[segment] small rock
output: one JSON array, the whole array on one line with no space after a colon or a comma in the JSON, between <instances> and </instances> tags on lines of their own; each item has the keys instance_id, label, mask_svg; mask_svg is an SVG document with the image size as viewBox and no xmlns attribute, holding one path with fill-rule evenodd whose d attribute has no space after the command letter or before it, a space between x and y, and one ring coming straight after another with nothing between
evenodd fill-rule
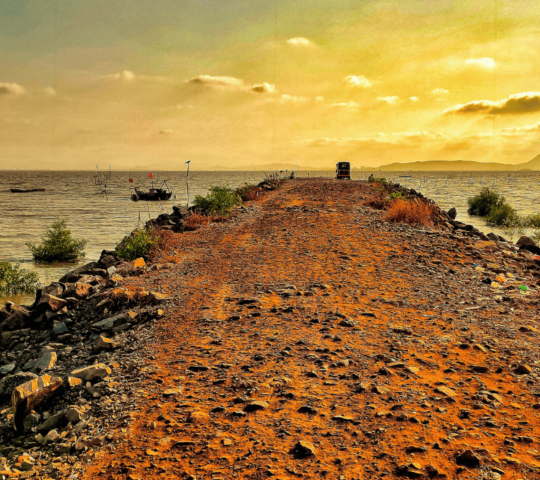
<instances>
[{"instance_id":1,"label":"small rock","mask_svg":"<svg viewBox=\"0 0 540 480\"><path fill-rule=\"evenodd\" d=\"M33 368L36 372L42 372L53 368L56 363L57 359L57 354L54 352L48 352L42 354L38 359Z\"/></svg>"},{"instance_id":2,"label":"small rock","mask_svg":"<svg viewBox=\"0 0 540 480\"><path fill-rule=\"evenodd\" d=\"M78 378L84 381L91 381L96 379L100 379L104 378L108 376L112 373L111 369L104 364L97 364L90 366L75 370L70 374L71 377Z\"/></svg>"},{"instance_id":3,"label":"small rock","mask_svg":"<svg viewBox=\"0 0 540 480\"><path fill-rule=\"evenodd\" d=\"M64 322L56 322L53 327L53 330L56 335L61 335L67 333L68 333L68 329Z\"/></svg>"},{"instance_id":4,"label":"small rock","mask_svg":"<svg viewBox=\"0 0 540 480\"><path fill-rule=\"evenodd\" d=\"M532 373L532 369L530 366L523 364L521 364L516 368L515 373L522 375L526 374L530 374Z\"/></svg>"},{"instance_id":5,"label":"small rock","mask_svg":"<svg viewBox=\"0 0 540 480\"><path fill-rule=\"evenodd\" d=\"M291 454L298 458L304 458L316 455L316 450L312 443L304 441L298 441L289 452Z\"/></svg>"},{"instance_id":6,"label":"small rock","mask_svg":"<svg viewBox=\"0 0 540 480\"><path fill-rule=\"evenodd\" d=\"M269 403L262 401L254 401L245 406L243 410L248 413L257 411L265 409L269 407Z\"/></svg>"},{"instance_id":7,"label":"small rock","mask_svg":"<svg viewBox=\"0 0 540 480\"><path fill-rule=\"evenodd\" d=\"M463 452L456 457L456 463L463 466L467 467L476 468L480 466L480 459L472 450L468 449Z\"/></svg>"},{"instance_id":8,"label":"small rock","mask_svg":"<svg viewBox=\"0 0 540 480\"><path fill-rule=\"evenodd\" d=\"M100 336L97 340L94 346L94 351L99 352L106 350L111 350L114 348L114 344L112 340L102 335L100 335Z\"/></svg>"}]
</instances>

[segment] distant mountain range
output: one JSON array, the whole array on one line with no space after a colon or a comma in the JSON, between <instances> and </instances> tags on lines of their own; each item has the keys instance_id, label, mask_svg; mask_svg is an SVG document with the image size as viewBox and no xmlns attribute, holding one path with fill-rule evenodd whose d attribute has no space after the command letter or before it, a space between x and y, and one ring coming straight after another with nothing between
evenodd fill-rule
<instances>
[{"instance_id":1,"label":"distant mountain range","mask_svg":"<svg viewBox=\"0 0 540 480\"><path fill-rule=\"evenodd\" d=\"M364 171L471 171L508 171L531 170L540 170L540 155L538 155L531 160L527 162L519 164L507 164L492 162L482 162L462 160L437 160L421 161L406 163L397 162L377 167L366 167ZM270 164L242 166L236 167L213 166L203 169L209 171L265 171L265 172L285 170L291 171L297 169L297 164L275 163ZM335 167L331 166L319 168L315 167L298 165L300 171L333 171Z\"/></svg>"},{"instance_id":2,"label":"distant mountain range","mask_svg":"<svg viewBox=\"0 0 540 480\"><path fill-rule=\"evenodd\" d=\"M368 170L396 171L412 170L410 171L506 171L529 170L540 170L540 155L538 155L531 160L524 163L512 165L492 162L488 163L472 161L458 160L439 160L423 161L407 163L393 163L375 168L365 169Z\"/></svg>"}]
</instances>

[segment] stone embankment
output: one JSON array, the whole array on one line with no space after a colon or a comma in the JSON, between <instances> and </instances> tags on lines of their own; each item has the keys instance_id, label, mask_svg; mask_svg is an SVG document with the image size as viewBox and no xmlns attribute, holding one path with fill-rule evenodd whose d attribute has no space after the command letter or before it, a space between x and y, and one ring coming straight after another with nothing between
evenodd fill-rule
<instances>
[{"instance_id":1,"label":"stone embankment","mask_svg":"<svg viewBox=\"0 0 540 480\"><path fill-rule=\"evenodd\" d=\"M469 478L540 478L539 371L537 318L539 266L532 243L522 240L520 247L456 221L455 211L436 210L433 229L385 222L377 188L367 183L312 179L288 181L282 187L236 209L230 221L183 233L187 212L178 209L152 222L175 234L168 263L120 262L111 251L39 291L31 308L8 303L0 312L0 478L144 479L149 478L392 478L396 477ZM422 201L421 194L394 185L405 197Z\"/></svg>"}]
</instances>

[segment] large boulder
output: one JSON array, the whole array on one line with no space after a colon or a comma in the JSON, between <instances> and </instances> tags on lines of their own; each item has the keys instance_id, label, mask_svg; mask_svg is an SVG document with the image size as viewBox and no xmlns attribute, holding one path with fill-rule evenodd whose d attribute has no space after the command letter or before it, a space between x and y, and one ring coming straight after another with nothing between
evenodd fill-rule
<instances>
[{"instance_id":1,"label":"large boulder","mask_svg":"<svg viewBox=\"0 0 540 480\"><path fill-rule=\"evenodd\" d=\"M86 298L92 294L94 289L89 283L85 283L81 281L79 281L69 285L63 294L63 298L67 298L71 297L73 298L82 299Z\"/></svg>"},{"instance_id":2,"label":"large boulder","mask_svg":"<svg viewBox=\"0 0 540 480\"><path fill-rule=\"evenodd\" d=\"M62 386L62 378L45 375L19 385L13 390L12 397L12 404L15 414L15 428L18 432L23 430L23 422L26 415L44 401L49 399L53 395L56 390Z\"/></svg>"},{"instance_id":3,"label":"large boulder","mask_svg":"<svg viewBox=\"0 0 540 480\"><path fill-rule=\"evenodd\" d=\"M457 216L457 211L455 207L453 207L447 211L447 213L451 220L455 220Z\"/></svg>"},{"instance_id":4,"label":"large boulder","mask_svg":"<svg viewBox=\"0 0 540 480\"><path fill-rule=\"evenodd\" d=\"M63 299L47 293L42 293L42 294L37 306L42 311L50 310L53 312L57 312L68 305L67 301Z\"/></svg>"},{"instance_id":5,"label":"large boulder","mask_svg":"<svg viewBox=\"0 0 540 480\"><path fill-rule=\"evenodd\" d=\"M72 283L78 281L82 276L87 275L94 275L99 276L103 278L107 278L107 272L99 262L89 262L89 263L77 268L61 277L59 281L65 283Z\"/></svg>"},{"instance_id":6,"label":"large boulder","mask_svg":"<svg viewBox=\"0 0 540 480\"><path fill-rule=\"evenodd\" d=\"M96 364L91 366L78 369L71 372L70 376L76 378L80 379L84 381L91 381L96 379L100 379L104 378L108 376L112 373L111 369L104 364Z\"/></svg>"},{"instance_id":7,"label":"large boulder","mask_svg":"<svg viewBox=\"0 0 540 480\"><path fill-rule=\"evenodd\" d=\"M527 250L532 253L535 254L540 254L540 247L538 247L534 241L529 237L525 236L521 236L516 243L516 246L523 250Z\"/></svg>"},{"instance_id":8,"label":"large boulder","mask_svg":"<svg viewBox=\"0 0 540 480\"><path fill-rule=\"evenodd\" d=\"M25 307L9 302L5 305L4 314L4 318L0 324L0 332L18 330L26 328L30 325L32 316L30 311Z\"/></svg>"},{"instance_id":9,"label":"large boulder","mask_svg":"<svg viewBox=\"0 0 540 480\"><path fill-rule=\"evenodd\" d=\"M101 266L103 268L107 270L107 269L120 263L119 259L116 255L115 251L102 250L100 258L98 262Z\"/></svg>"},{"instance_id":10,"label":"large boulder","mask_svg":"<svg viewBox=\"0 0 540 480\"><path fill-rule=\"evenodd\" d=\"M9 375L5 377L0 380L0 402L3 402L9 399L14 389L18 386L38 378L38 376L32 373L28 372L21 372L13 375Z\"/></svg>"}]
</instances>

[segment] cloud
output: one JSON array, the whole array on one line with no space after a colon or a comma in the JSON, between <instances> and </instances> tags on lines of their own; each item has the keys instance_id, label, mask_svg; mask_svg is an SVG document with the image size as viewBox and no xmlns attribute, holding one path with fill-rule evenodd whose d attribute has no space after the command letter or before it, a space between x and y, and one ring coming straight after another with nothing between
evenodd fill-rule
<instances>
[{"instance_id":1,"label":"cloud","mask_svg":"<svg viewBox=\"0 0 540 480\"><path fill-rule=\"evenodd\" d=\"M357 75L350 75L346 77L345 77L344 81L346 82L348 86L355 88L368 88L372 86L372 82L368 80L365 76L361 75L355 76Z\"/></svg>"},{"instance_id":2,"label":"cloud","mask_svg":"<svg viewBox=\"0 0 540 480\"><path fill-rule=\"evenodd\" d=\"M288 103L299 104L308 102L308 98L304 97L293 96L285 94L283 96L282 94L281 99L280 98L281 103Z\"/></svg>"},{"instance_id":3,"label":"cloud","mask_svg":"<svg viewBox=\"0 0 540 480\"><path fill-rule=\"evenodd\" d=\"M45 87L42 91L46 96L53 97L57 95L57 92L51 87Z\"/></svg>"},{"instance_id":4,"label":"cloud","mask_svg":"<svg viewBox=\"0 0 540 480\"><path fill-rule=\"evenodd\" d=\"M351 101L344 103L345 102L331 104L333 108L337 108L356 109L360 107L360 105L359 104L353 101Z\"/></svg>"},{"instance_id":5,"label":"cloud","mask_svg":"<svg viewBox=\"0 0 540 480\"><path fill-rule=\"evenodd\" d=\"M380 102L386 103L390 105L391 104L396 104L399 100L399 96L388 96L384 97L377 97L376 100Z\"/></svg>"},{"instance_id":6,"label":"cloud","mask_svg":"<svg viewBox=\"0 0 540 480\"><path fill-rule=\"evenodd\" d=\"M14 95L16 96L23 95L27 92L26 91L23 87L15 83L4 83L0 82L0 96L7 95Z\"/></svg>"},{"instance_id":7,"label":"cloud","mask_svg":"<svg viewBox=\"0 0 540 480\"><path fill-rule=\"evenodd\" d=\"M449 93L449 90L448 90L441 88L437 88L433 90L432 89L431 94L436 95L445 95Z\"/></svg>"},{"instance_id":8,"label":"cloud","mask_svg":"<svg viewBox=\"0 0 540 480\"><path fill-rule=\"evenodd\" d=\"M412 102L418 102L419 100L419 98L415 96L411 96L410 98L409 96L409 100Z\"/></svg>"},{"instance_id":9,"label":"cloud","mask_svg":"<svg viewBox=\"0 0 540 480\"><path fill-rule=\"evenodd\" d=\"M317 103L323 103L324 101L325 100L323 96L316 96L315 101Z\"/></svg>"},{"instance_id":10,"label":"cloud","mask_svg":"<svg viewBox=\"0 0 540 480\"><path fill-rule=\"evenodd\" d=\"M351 149L364 148L376 151L382 151L386 148L407 150L420 149L443 152L466 151L477 148L492 148L495 141L499 146L512 145L526 145L531 142L536 143L537 134L540 130L540 122L536 124L517 127L499 129L492 132L460 132L456 133L425 131L412 131L388 133L381 132L357 137L338 137L332 138L326 137L301 141L302 145L310 147L330 147Z\"/></svg>"},{"instance_id":11,"label":"cloud","mask_svg":"<svg viewBox=\"0 0 540 480\"><path fill-rule=\"evenodd\" d=\"M496 63L492 58L486 57L482 57L484 58L476 59L467 59L465 63L468 65L478 66L479 67L488 69L492 69L496 67Z\"/></svg>"},{"instance_id":12,"label":"cloud","mask_svg":"<svg viewBox=\"0 0 540 480\"><path fill-rule=\"evenodd\" d=\"M134 72L127 70L125 70L120 73L114 74L113 77L115 79L124 81L129 82L134 81L136 76L135 76Z\"/></svg>"},{"instance_id":13,"label":"cloud","mask_svg":"<svg viewBox=\"0 0 540 480\"><path fill-rule=\"evenodd\" d=\"M275 85L270 84L265 82L263 83L251 85L246 84L242 79L228 76L221 76L199 75L185 81L186 84L197 85L221 91L250 91L258 93L275 93Z\"/></svg>"},{"instance_id":14,"label":"cloud","mask_svg":"<svg viewBox=\"0 0 540 480\"><path fill-rule=\"evenodd\" d=\"M307 47L314 46L314 44L308 39L304 37L295 37L288 40L287 39L287 44L291 45L295 47Z\"/></svg>"},{"instance_id":15,"label":"cloud","mask_svg":"<svg viewBox=\"0 0 540 480\"><path fill-rule=\"evenodd\" d=\"M525 92L516 94L496 102L488 100L473 101L465 104L458 104L442 112L448 114L458 113L463 114L475 113L492 114L522 114L540 111L540 92Z\"/></svg>"},{"instance_id":16,"label":"cloud","mask_svg":"<svg viewBox=\"0 0 540 480\"><path fill-rule=\"evenodd\" d=\"M265 83L260 84L256 84L251 87L251 90L258 93L274 93L275 89L275 85L269 84L265 82Z\"/></svg>"}]
</instances>

